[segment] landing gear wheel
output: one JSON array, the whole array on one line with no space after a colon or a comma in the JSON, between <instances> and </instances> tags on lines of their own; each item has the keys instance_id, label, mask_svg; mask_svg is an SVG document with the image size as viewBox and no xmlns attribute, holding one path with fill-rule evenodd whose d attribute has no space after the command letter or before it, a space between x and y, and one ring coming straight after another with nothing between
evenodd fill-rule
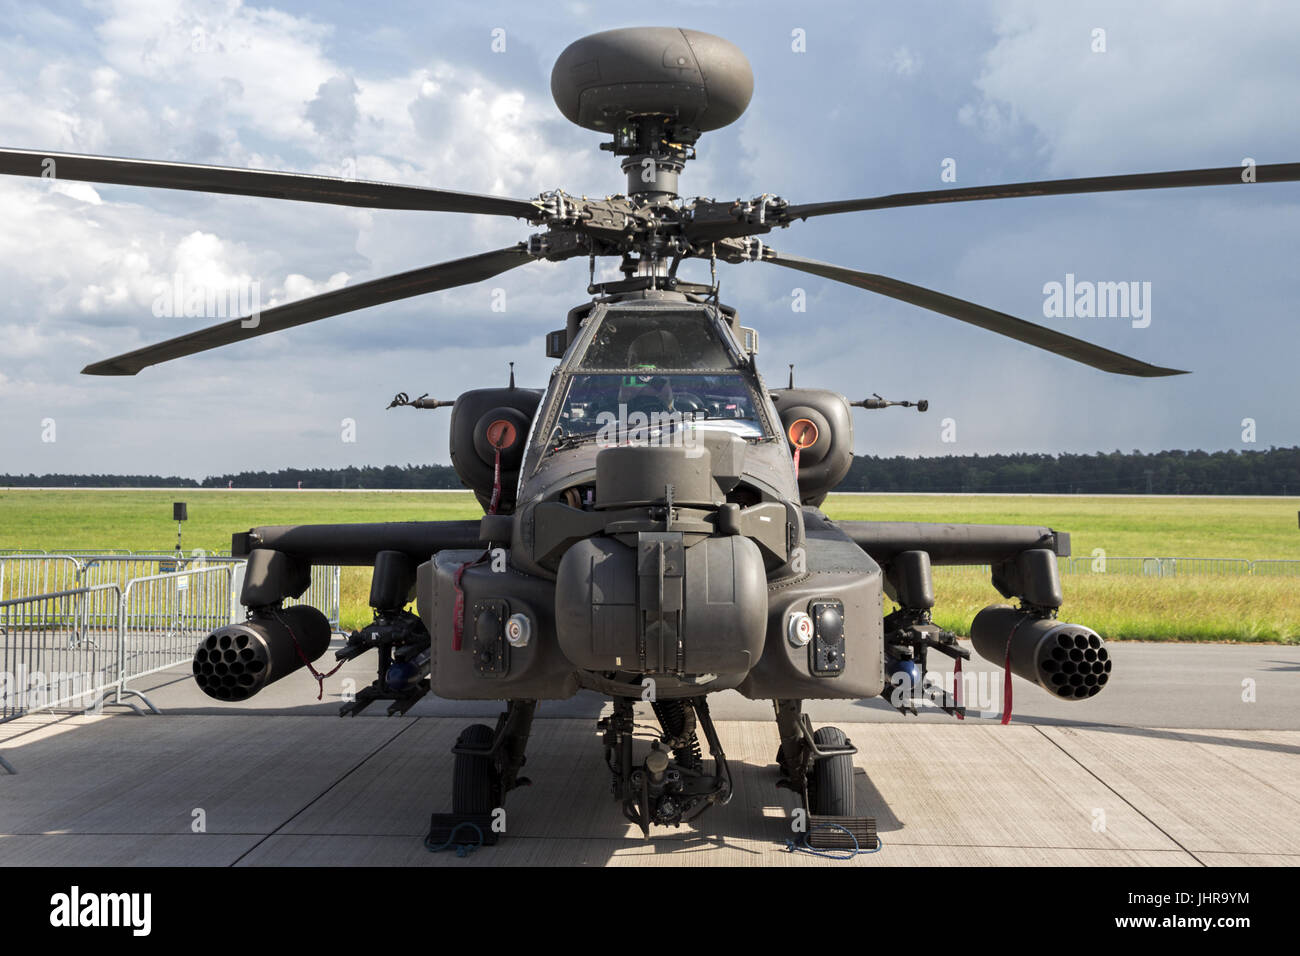
<instances>
[{"instance_id":1,"label":"landing gear wheel","mask_svg":"<svg viewBox=\"0 0 1300 956\"><path fill-rule=\"evenodd\" d=\"M843 754L816 761L810 782L809 804L814 815L850 817L854 815L853 759L851 755ZM820 747L844 747L848 739L840 729L833 727L824 727L814 731L814 741Z\"/></svg>"},{"instance_id":2,"label":"landing gear wheel","mask_svg":"<svg viewBox=\"0 0 1300 956\"><path fill-rule=\"evenodd\" d=\"M457 753L454 759L453 788L453 813L459 816L468 815L490 815L499 804L496 772L493 759L489 756ZM495 734L492 728L482 724L474 724L464 729L458 740L458 746L487 748L492 744Z\"/></svg>"}]
</instances>

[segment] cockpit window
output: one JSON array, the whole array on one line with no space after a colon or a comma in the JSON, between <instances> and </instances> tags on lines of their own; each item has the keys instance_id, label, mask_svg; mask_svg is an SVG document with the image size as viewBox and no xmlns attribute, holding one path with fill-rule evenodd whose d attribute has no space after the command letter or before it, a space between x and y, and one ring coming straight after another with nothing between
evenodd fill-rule
<instances>
[{"instance_id":1,"label":"cockpit window","mask_svg":"<svg viewBox=\"0 0 1300 956\"><path fill-rule=\"evenodd\" d=\"M575 374L559 410L554 438L605 437L610 444L621 444L652 429L725 429L743 437L759 439L770 437L757 408L754 394L740 374L658 373L649 369L637 374Z\"/></svg>"},{"instance_id":2,"label":"cockpit window","mask_svg":"<svg viewBox=\"0 0 1300 956\"><path fill-rule=\"evenodd\" d=\"M603 317L578 367L586 369L729 369L737 367L735 359L724 346L710 316L701 309L683 312L660 311L623 313L613 310Z\"/></svg>"}]
</instances>

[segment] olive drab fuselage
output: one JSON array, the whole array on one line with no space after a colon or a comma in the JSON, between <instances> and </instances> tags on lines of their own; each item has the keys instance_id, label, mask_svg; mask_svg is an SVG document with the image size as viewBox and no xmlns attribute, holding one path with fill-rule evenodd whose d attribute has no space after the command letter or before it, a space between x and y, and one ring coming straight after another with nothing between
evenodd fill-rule
<instances>
[{"instance_id":1,"label":"olive drab fuselage","mask_svg":"<svg viewBox=\"0 0 1300 956\"><path fill-rule=\"evenodd\" d=\"M808 457L810 469L828 459L839 463L815 488L797 480L782 413L735 333L735 316L712 303L662 291L597 303L584 317L537 406L517 468L511 515L484 516L484 546L441 552L419 568L419 610L433 640L433 692L446 697L568 697L582 687L640 698L648 677L661 697L691 696L732 687L751 697L861 697L878 695L884 683L880 568L803 498L821 498L848 468L852 434L823 431L825 447ZM816 601L841 609L830 661L817 662L815 646L795 647L787 640L788 618ZM817 400L825 406L823 421L849 422L844 397L802 389L800 409ZM528 616L532 640L520 648L500 640L500 624L516 612ZM455 650L456 606L487 609L481 618L468 614L461 623L461 650ZM474 560L495 550L505 561Z\"/></svg>"}]
</instances>

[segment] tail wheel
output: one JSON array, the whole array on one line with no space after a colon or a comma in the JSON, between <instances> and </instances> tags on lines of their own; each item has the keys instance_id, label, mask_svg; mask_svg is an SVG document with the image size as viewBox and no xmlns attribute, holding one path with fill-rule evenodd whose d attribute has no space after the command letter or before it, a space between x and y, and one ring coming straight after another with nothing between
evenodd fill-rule
<instances>
[{"instance_id":1,"label":"tail wheel","mask_svg":"<svg viewBox=\"0 0 1300 956\"><path fill-rule=\"evenodd\" d=\"M843 754L816 761L810 782L809 804L813 813L820 816L854 816L853 760L851 755ZM824 727L814 731L814 741L820 747L843 747L848 739L840 729L833 727Z\"/></svg>"},{"instance_id":2,"label":"tail wheel","mask_svg":"<svg viewBox=\"0 0 1300 956\"><path fill-rule=\"evenodd\" d=\"M454 762L453 785L453 812L458 815L489 815L499 804L495 764L490 756L456 753ZM457 746L488 748L492 744L495 734L492 728L482 724L468 726L460 735Z\"/></svg>"}]
</instances>

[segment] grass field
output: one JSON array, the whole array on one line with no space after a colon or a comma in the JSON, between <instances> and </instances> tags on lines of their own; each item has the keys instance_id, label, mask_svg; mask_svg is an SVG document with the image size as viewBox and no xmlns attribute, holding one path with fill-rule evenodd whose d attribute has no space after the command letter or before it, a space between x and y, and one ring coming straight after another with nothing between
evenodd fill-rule
<instances>
[{"instance_id":1,"label":"grass field","mask_svg":"<svg viewBox=\"0 0 1300 956\"><path fill-rule=\"evenodd\" d=\"M176 524L170 520L172 500L187 500L190 518L184 525L183 548L228 549L231 532L262 524L331 523L472 518L481 513L471 494L317 492L313 491L72 491L0 490L0 548L99 548L168 549L175 545ZM832 518L1040 524L1071 532L1074 555L1088 555L1100 547L1109 555L1300 559L1299 499L964 496L831 496L825 508ZM1169 579L1118 575L1070 576L1063 579L1067 602L1061 616L1088 625L1113 639L1300 642L1300 578L1204 577ZM937 623L964 633L976 611L1000 599L987 581L957 569L937 569ZM343 624L356 628L367 621L368 569L343 569Z\"/></svg>"}]
</instances>

